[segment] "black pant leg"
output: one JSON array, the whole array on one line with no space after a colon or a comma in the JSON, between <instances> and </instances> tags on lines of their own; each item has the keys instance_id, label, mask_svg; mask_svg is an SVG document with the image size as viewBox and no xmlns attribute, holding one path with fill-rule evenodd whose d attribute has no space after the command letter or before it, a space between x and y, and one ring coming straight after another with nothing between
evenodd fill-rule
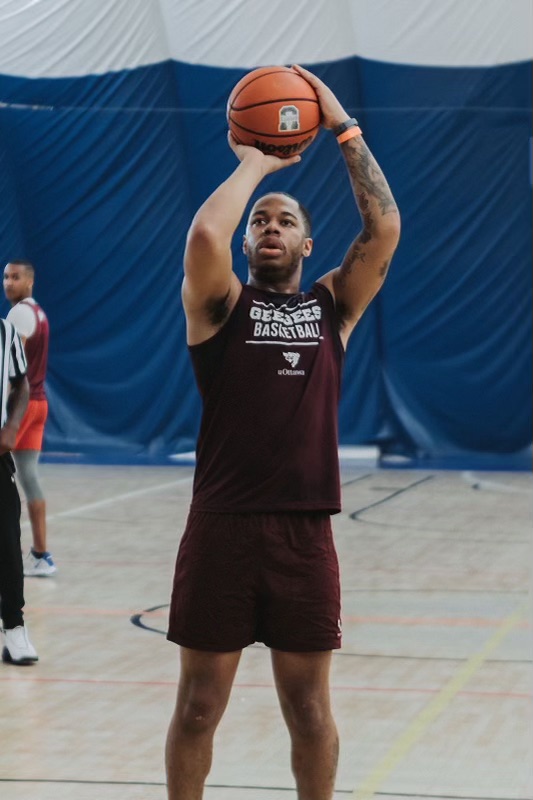
<instances>
[{"instance_id":1,"label":"black pant leg","mask_svg":"<svg viewBox=\"0 0 533 800\"><path fill-rule=\"evenodd\" d=\"M20 520L21 508L20 499L14 477L15 470L13 461L10 454L0 455L0 615L4 628L9 629L23 624L24 588L24 579L21 546L21 537Z\"/></svg>"}]
</instances>

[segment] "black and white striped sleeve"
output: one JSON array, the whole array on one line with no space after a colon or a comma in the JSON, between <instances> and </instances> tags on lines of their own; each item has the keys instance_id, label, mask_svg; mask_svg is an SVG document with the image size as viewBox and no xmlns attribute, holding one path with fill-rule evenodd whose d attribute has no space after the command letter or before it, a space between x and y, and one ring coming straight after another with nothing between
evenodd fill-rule
<instances>
[{"instance_id":1,"label":"black and white striped sleeve","mask_svg":"<svg viewBox=\"0 0 533 800\"><path fill-rule=\"evenodd\" d=\"M7 410L8 398L10 391L10 383L15 382L26 374L27 370L26 360L21 340L14 327L3 319L0 319L0 428L5 425L7 418Z\"/></svg>"},{"instance_id":2,"label":"black and white striped sleeve","mask_svg":"<svg viewBox=\"0 0 533 800\"><path fill-rule=\"evenodd\" d=\"M16 380L23 377L27 372L27 363L23 346L19 335L12 324L4 320L5 332L5 347L6 353L9 353L7 374L10 380Z\"/></svg>"}]
</instances>

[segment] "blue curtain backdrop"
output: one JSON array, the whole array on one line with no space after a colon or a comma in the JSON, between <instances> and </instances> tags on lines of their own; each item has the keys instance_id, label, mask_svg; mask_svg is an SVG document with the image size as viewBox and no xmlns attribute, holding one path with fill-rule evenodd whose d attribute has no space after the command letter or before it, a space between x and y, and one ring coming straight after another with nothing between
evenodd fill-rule
<instances>
[{"instance_id":1,"label":"blue curtain backdrop","mask_svg":"<svg viewBox=\"0 0 533 800\"><path fill-rule=\"evenodd\" d=\"M50 317L51 339L48 381L50 411L45 450L155 459L194 448L200 406L185 346L184 317L179 295L186 230L198 206L236 164L226 142L225 104L232 86L248 69L211 67L171 60L110 73L69 78L34 78L0 74L0 249L2 262L19 257L32 259L37 269L35 295ZM382 165L402 212L403 234L384 288L366 312L349 345L340 413L341 444L379 444L383 454L410 456L417 463L490 464L499 458L523 465L531 437L531 194L530 132L531 63L525 62L488 67L420 67L353 57L307 65L333 88L350 113L358 117L368 144ZM315 250L305 269L305 285L339 263L354 234L355 211L347 176L334 139L323 131L298 166L269 177L260 189L281 188L296 195L310 208L314 222ZM234 256L241 279L246 277L238 231Z\"/></svg>"}]
</instances>

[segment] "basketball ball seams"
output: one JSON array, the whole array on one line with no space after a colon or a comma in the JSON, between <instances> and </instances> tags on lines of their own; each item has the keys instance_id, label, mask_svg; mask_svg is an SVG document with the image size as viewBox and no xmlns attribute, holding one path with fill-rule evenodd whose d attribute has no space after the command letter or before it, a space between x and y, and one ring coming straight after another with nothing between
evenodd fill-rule
<instances>
[{"instance_id":1,"label":"basketball ball seams","mask_svg":"<svg viewBox=\"0 0 533 800\"><path fill-rule=\"evenodd\" d=\"M266 84L263 86L259 85L264 94L260 91L256 91L257 103L274 101L285 102L289 102L295 100L300 100L317 103L316 95L310 86L308 94L304 94L303 79L294 86L275 87L274 91ZM239 102L243 102L241 97L244 93L248 93L253 84L251 82L245 85L235 96L230 95L227 105L231 107L237 107Z\"/></svg>"},{"instance_id":2,"label":"basketball ball seams","mask_svg":"<svg viewBox=\"0 0 533 800\"><path fill-rule=\"evenodd\" d=\"M232 98L233 91L239 86L240 80L237 84L230 95L230 102L234 102L241 93L246 88L255 82L262 79L267 76L282 73L289 74L300 77L295 71L289 68L281 67L277 68L272 68L267 72L263 72L252 77L250 73L242 78L241 81L245 81L249 75L249 80L244 83L238 90L234 98Z\"/></svg>"},{"instance_id":3,"label":"basketball ball seams","mask_svg":"<svg viewBox=\"0 0 533 800\"><path fill-rule=\"evenodd\" d=\"M303 103L312 103L318 106L318 101L310 98L302 97L289 97L287 98L278 98L250 104L245 106L238 107L233 104L230 105L230 111L243 112L258 107L270 105L277 103L288 104L293 104L298 102Z\"/></svg>"},{"instance_id":4,"label":"basketball ball seams","mask_svg":"<svg viewBox=\"0 0 533 800\"><path fill-rule=\"evenodd\" d=\"M251 78L240 87L234 96L232 91L229 98L229 104L233 106L241 94L256 82L263 81L267 77L271 75L281 74L288 75L296 79L295 81L300 87L304 84L309 87L310 94L314 94L313 88L302 78L295 71L288 69L279 69L266 72ZM284 90L287 94L286 98L282 96L277 98L281 102L287 100L296 99L291 96L291 90L288 88ZM312 97L296 98L297 99L303 99L318 102ZM277 90L282 91L281 87Z\"/></svg>"},{"instance_id":5,"label":"basketball ball seams","mask_svg":"<svg viewBox=\"0 0 533 800\"><path fill-rule=\"evenodd\" d=\"M315 128L314 126L296 131L286 131L279 133L269 133L268 138L275 138L284 139L294 137L295 135L300 136L305 136L315 132ZM262 132L246 127L232 118L232 123L240 130L247 133L253 134L256 136L261 136Z\"/></svg>"}]
</instances>

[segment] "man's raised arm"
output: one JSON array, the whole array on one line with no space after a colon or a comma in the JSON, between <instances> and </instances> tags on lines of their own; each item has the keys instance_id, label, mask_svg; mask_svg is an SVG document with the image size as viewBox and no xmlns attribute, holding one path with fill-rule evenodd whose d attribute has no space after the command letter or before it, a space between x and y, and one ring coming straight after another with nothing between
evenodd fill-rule
<instances>
[{"instance_id":1,"label":"man's raised arm","mask_svg":"<svg viewBox=\"0 0 533 800\"><path fill-rule=\"evenodd\" d=\"M348 128L338 139L348 170L350 180L363 227L346 252L341 266L331 271L320 280L334 295L339 315L341 337L346 345L351 332L372 299L382 286L391 260L399 240L400 230L400 215L388 184L379 166L360 134L355 120L348 120L348 114L328 87L314 75L300 67L294 67L313 85L320 99L324 128L335 129L347 122Z\"/></svg>"},{"instance_id":2,"label":"man's raised arm","mask_svg":"<svg viewBox=\"0 0 533 800\"><path fill-rule=\"evenodd\" d=\"M229 134L229 143L240 162L235 170L208 198L199 209L192 222L188 233L185 252L182 294L187 320L187 336L189 344L196 344L208 338L222 325L237 301L242 287L233 270L231 246L234 233L240 222L251 196L263 178L268 174L298 162L300 156L284 159L266 155L256 148L237 144Z\"/></svg>"}]
</instances>

